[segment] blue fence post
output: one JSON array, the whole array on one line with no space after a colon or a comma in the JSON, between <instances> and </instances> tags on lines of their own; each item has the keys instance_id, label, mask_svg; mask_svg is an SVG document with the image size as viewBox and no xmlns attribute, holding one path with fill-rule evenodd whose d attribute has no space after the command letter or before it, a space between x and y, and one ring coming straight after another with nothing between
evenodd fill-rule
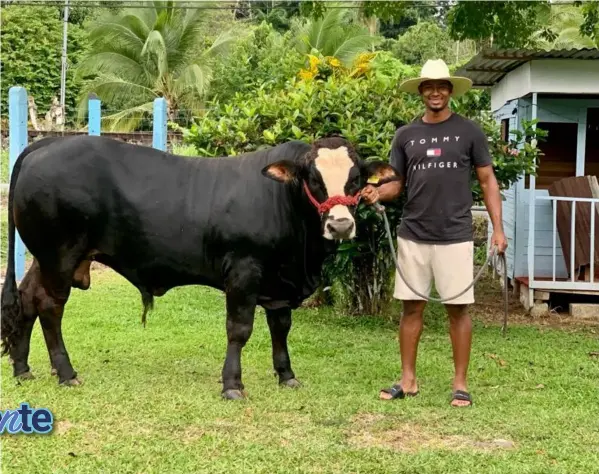
<instances>
[{"instance_id":1,"label":"blue fence post","mask_svg":"<svg viewBox=\"0 0 599 474\"><path fill-rule=\"evenodd\" d=\"M9 94L9 163L10 171L9 182L17 158L26 147L28 143L27 123L28 113L28 108L27 93L25 88L18 86L10 87ZM25 247L17 230L15 232L15 255L8 255L8 258L14 258L15 266L16 280L21 281L25 272Z\"/></svg>"},{"instance_id":2,"label":"blue fence post","mask_svg":"<svg viewBox=\"0 0 599 474\"><path fill-rule=\"evenodd\" d=\"M90 93L88 96L88 131L89 135L93 135L98 136L101 134L101 102L95 93Z\"/></svg>"},{"instance_id":3,"label":"blue fence post","mask_svg":"<svg viewBox=\"0 0 599 474\"><path fill-rule=\"evenodd\" d=\"M166 152L167 146L167 106L165 98L155 98L153 105L153 148L159 149Z\"/></svg>"}]
</instances>

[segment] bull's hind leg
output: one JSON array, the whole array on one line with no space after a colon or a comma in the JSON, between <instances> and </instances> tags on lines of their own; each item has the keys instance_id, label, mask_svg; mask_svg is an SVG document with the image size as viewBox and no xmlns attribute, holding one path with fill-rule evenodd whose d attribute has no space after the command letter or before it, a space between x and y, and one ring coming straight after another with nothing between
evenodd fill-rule
<instances>
[{"instance_id":1,"label":"bull's hind leg","mask_svg":"<svg viewBox=\"0 0 599 474\"><path fill-rule=\"evenodd\" d=\"M282 308L275 310L266 309L266 314L268 325L270 330L272 345L272 354L273 366L279 378L279 383L284 386L295 388L300 386L291 367L290 358L288 350L287 339L292 323L290 308Z\"/></svg>"},{"instance_id":2,"label":"bull's hind leg","mask_svg":"<svg viewBox=\"0 0 599 474\"><path fill-rule=\"evenodd\" d=\"M72 283L72 287L83 290L88 290L91 283L90 270L91 264L91 260L87 259L83 259L74 272ZM54 338L52 335L52 331L43 331L44 336L48 350L51 367L51 376L58 376L58 371L55 365L52 353L49 348L52 347ZM42 297L48 296L44 294Z\"/></svg>"},{"instance_id":3,"label":"bull's hind leg","mask_svg":"<svg viewBox=\"0 0 599 474\"><path fill-rule=\"evenodd\" d=\"M90 272L91 260L87 259L83 259L75 271L73 276L72 287L82 290L87 290L90 288L91 280ZM43 331L44 336L49 355L51 367L51 376L57 376L58 372L53 360L53 357L50 349L52 342L51 332L47 331Z\"/></svg>"},{"instance_id":4,"label":"bull's hind leg","mask_svg":"<svg viewBox=\"0 0 599 474\"><path fill-rule=\"evenodd\" d=\"M56 266L40 263L41 283L37 305L38 312L52 366L56 370L59 384L70 385L76 385L80 384L75 371L72 366L62 335L62 320L65 306L70 295L74 272L77 266L76 259L70 258L65 258Z\"/></svg>"},{"instance_id":5,"label":"bull's hind leg","mask_svg":"<svg viewBox=\"0 0 599 474\"><path fill-rule=\"evenodd\" d=\"M40 320L51 361L52 368L56 370L58 377L59 384L72 385L77 385L81 382L76 378L77 374L73 368L62 336L62 320L64 309L70 293L70 286L65 288L59 288L46 289L44 297L39 303L39 314Z\"/></svg>"},{"instance_id":6,"label":"bull's hind leg","mask_svg":"<svg viewBox=\"0 0 599 474\"><path fill-rule=\"evenodd\" d=\"M235 267L228 273L226 285L226 296L227 318L226 325L228 342L226 357L222 371L222 379L223 385L222 396L226 399L245 399L243 392L244 387L241 377L241 351L249 339L252 333L257 297L258 283L260 276L260 269L251 259L243 259L235 263Z\"/></svg>"},{"instance_id":7,"label":"bull's hind leg","mask_svg":"<svg viewBox=\"0 0 599 474\"><path fill-rule=\"evenodd\" d=\"M22 315L22 324L20 330L20 335L17 343L11 350L10 355L13 365L13 375L20 379L32 379L33 377L28 364L28 359L30 352L30 342L33 329L38 313L35 303L36 291L39 285L39 265L35 259L20 284L19 289L21 295Z\"/></svg>"}]
</instances>

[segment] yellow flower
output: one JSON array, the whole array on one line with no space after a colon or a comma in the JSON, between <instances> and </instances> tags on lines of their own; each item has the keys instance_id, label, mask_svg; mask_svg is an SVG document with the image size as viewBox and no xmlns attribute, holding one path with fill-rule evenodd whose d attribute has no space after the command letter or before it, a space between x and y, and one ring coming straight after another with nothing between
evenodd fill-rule
<instances>
[{"instance_id":1,"label":"yellow flower","mask_svg":"<svg viewBox=\"0 0 599 474\"><path fill-rule=\"evenodd\" d=\"M340 60L332 56L330 56L325 59L327 59L329 64L333 67L340 67L341 65L341 64Z\"/></svg>"},{"instance_id":2,"label":"yellow flower","mask_svg":"<svg viewBox=\"0 0 599 474\"><path fill-rule=\"evenodd\" d=\"M310 70L302 69L301 69L298 74L301 79L304 80L309 80L315 77L315 72Z\"/></svg>"},{"instance_id":3,"label":"yellow flower","mask_svg":"<svg viewBox=\"0 0 599 474\"><path fill-rule=\"evenodd\" d=\"M320 59L313 55L308 54L310 55L308 55L310 63L310 68L311 70L315 70L317 66L320 62Z\"/></svg>"},{"instance_id":4,"label":"yellow flower","mask_svg":"<svg viewBox=\"0 0 599 474\"><path fill-rule=\"evenodd\" d=\"M361 53L358 57L356 62L359 63L367 63L371 61L376 55L376 53L374 52L367 52L369 53L364 52L366 53Z\"/></svg>"},{"instance_id":5,"label":"yellow flower","mask_svg":"<svg viewBox=\"0 0 599 474\"><path fill-rule=\"evenodd\" d=\"M364 74L369 70L370 70L370 66L367 64L360 64L352 70L349 74L350 77L355 77L360 76Z\"/></svg>"}]
</instances>

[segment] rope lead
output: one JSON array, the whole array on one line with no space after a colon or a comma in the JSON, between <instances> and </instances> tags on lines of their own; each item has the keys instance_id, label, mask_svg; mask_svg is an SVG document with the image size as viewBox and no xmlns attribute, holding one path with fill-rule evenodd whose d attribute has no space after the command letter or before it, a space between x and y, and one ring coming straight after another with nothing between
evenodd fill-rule
<instances>
[{"instance_id":1,"label":"rope lead","mask_svg":"<svg viewBox=\"0 0 599 474\"><path fill-rule=\"evenodd\" d=\"M454 299L462 295L478 282L491 259L497 256L500 260L503 267L504 299L504 318L502 328L502 333L505 337L507 327L508 315L508 297L507 270L505 254L499 254L495 245L493 251L489 253L485 262L471 283L461 292L453 296L446 298L435 298L424 295L414 289L405 278L396 258L396 251L394 247L392 235L388 219L384 207L379 203L374 204L376 212L382 214L384 221L389 244L395 265L398 273L409 289L417 295L428 301L443 303Z\"/></svg>"}]
</instances>

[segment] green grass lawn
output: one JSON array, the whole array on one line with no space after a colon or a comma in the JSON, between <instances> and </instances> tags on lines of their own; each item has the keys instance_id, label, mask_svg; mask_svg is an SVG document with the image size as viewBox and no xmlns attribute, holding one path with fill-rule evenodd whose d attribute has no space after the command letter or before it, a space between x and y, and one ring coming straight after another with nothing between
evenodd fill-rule
<instances>
[{"instance_id":1,"label":"green grass lawn","mask_svg":"<svg viewBox=\"0 0 599 474\"><path fill-rule=\"evenodd\" d=\"M226 473L396 473L400 472L453 473L599 473L599 359L588 354L599 349L599 342L593 328L554 329L537 325L510 325L507 339L502 337L498 325L478 320L475 325L470 380L474 401L473 408L457 409L448 406L452 369L451 352L445 319L438 305L428 309L419 360L420 395L412 400L378 401L378 389L391 383L398 374L399 363L395 324L372 318L348 318L323 309L297 310L290 338L292 364L303 386L300 390L280 389L272 373L270 340L263 312L258 312L252 336L243 353L243 377L250 399L239 403L220 400L220 373L226 345L224 298L220 293L199 287L179 288L159 299L145 329L140 325L141 305L137 291L111 271L99 270L92 273L92 288L86 292L75 290L67 308L63 331L70 357L84 384L74 388L59 387L52 376L39 325L35 327L30 364L36 379L16 385L6 358L2 359L2 409L16 408L21 401L52 409L56 427L50 435L2 435L2 473Z\"/></svg>"},{"instance_id":2,"label":"green grass lawn","mask_svg":"<svg viewBox=\"0 0 599 474\"><path fill-rule=\"evenodd\" d=\"M9 172L10 164L8 147L4 149L0 149L0 183L9 183Z\"/></svg>"}]
</instances>

